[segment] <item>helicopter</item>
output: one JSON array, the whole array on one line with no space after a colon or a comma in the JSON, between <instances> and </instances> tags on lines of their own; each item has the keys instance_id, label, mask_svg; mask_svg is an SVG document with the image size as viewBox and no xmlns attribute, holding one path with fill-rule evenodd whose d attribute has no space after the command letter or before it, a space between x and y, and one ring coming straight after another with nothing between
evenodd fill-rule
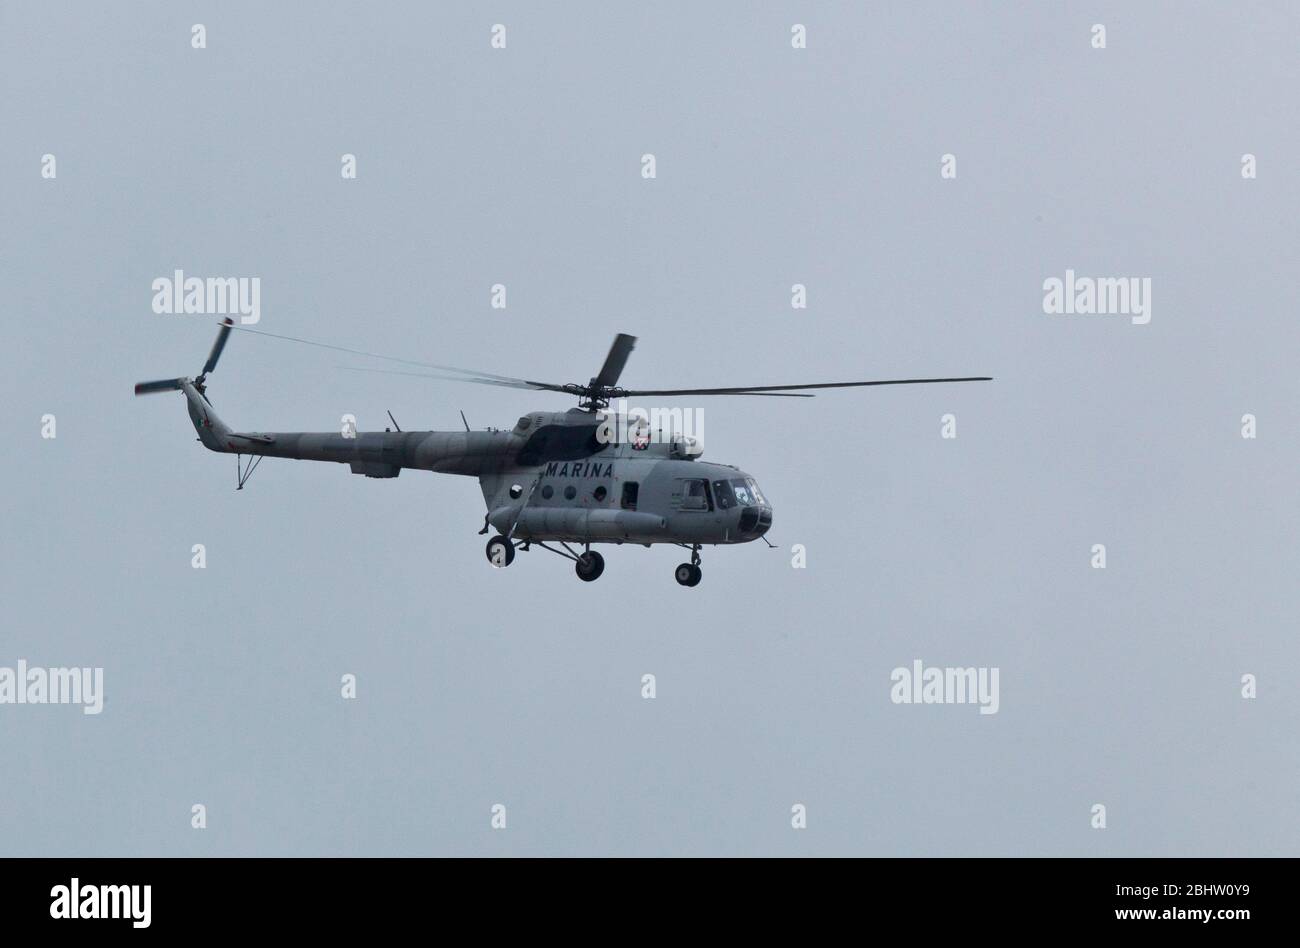
<instances>
[{"instance_id":1,"label":"helicopter","mask_svg":"<svg viewBox=\"0 0 1300 948\"><path fill-rule=\"evenodd\" d=\"M606 563L593 544L672 544L690 551L690 559L674 568L675 582L689 588L701 583L701 547L749 543L764 537L773 523L773 507L753 476L734 466L703 461L699 440L674 433L654 438L641 419L609 412L610 401L633 397L736 396L812 398L811 390L894 385L991 381L991 377L932 378L681 389L627 389L617 386L637 338L619 332L598 372L586 383L555 384L377 354L239 326L226 317L199 375L137 383L134 395L182 391L199 441L211 451L237 455L237 489L242 489L265 457L345 463L352 473L378 479L396 478L405 469L477 477L487 509L480 535L496 531L486 543L485 556L494 568L510 567L517 554L536 547L572 560L579 580L592 583L602 575ZM471 430L462 412L463 431L402 431L389 412L394 430L367 432L236 432L220 419L207 395L207 378L215 369L233 329L450 374L381 369L366 370L564 394L578 398L578 405L563 411L535 411L521 416L511 429Z\"/></svg>"}]
</instances>

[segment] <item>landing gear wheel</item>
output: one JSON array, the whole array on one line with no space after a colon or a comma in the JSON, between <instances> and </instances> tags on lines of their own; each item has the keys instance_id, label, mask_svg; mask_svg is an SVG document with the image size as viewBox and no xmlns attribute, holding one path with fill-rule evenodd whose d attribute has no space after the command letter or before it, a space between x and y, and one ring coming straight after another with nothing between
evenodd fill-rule
<instances>
[{"instance_id":1,"label":"landing gear wheel","mask_svg":"<svg viewBox=\"0 0 1300 948\"><path fill-rule=\"evenodd\" d=\"M593 582L602 575L605 565L602 555L593 551L587 551L578 557L575 564L575 571L579 579L585 582Z\"/></svg>"},{"instance_id":2,"label":"landing gear wheel","mask_svg":"<svg viewBox=\"0 0 1300 948\"><path fill-rule=\"evenodd\" d=\"M510 565L515 557L515 550L513 544L506 538L498 535L491 538L487 543L485 553L490 564L497 568L503 568Z\"/></svg>"},{"instance_id":3,"label":"landing gear wheel","mask_svg":"<svg viewBox=\"0 0 1300 948\"><path fill-rule=\"evenodd\" d=\"M698 565L689 563L683 563L676 568L674 575L677 582L681 585L688 587L693 587L699 584L702 578L702 570Z\"/></svg>"}]
</instances>

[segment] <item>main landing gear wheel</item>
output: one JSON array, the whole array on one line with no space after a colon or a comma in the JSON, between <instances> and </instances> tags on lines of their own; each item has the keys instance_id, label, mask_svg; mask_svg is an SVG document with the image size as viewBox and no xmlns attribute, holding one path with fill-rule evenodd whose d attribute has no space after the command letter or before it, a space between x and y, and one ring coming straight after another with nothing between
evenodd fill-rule
<instances>
[{"instance_id":1,"label":"main landing gear wheel","mask_svg":"<svg viewBox=\"0 0 1300 948\"><path fill-rule=\"evenodd\" d=\"M674 575L677 582L681 585L688 587L693 587L699 584L702 577L702 573L701 569L698 565L689 563L684 563L676 567Z\"/></svg>"},{"instance_id":2,"label":"main landing gear wheel","mask_svg":"<svg viewBox=\"0 0 1300 948\"><path fill-rule=\"evenodd\" d=\"M575 570L578 578L585 582L593 582L602 575L605 565L604 559L600 553L592 551L588 551L578 556L575 563Z\"/></svg>"},{"instance_id":3,"label":"main landing gear wheel","mask_svg":"<svg viewBox=\"0 0 1300 948\"><path fill-rule=\"evenodd\" d=\"M485 552L489 562L496 568L503 568L510 565L515 557L515 550L513 544L506 538L498 535L491 538L487 543Z\"/></svg>"}]
</instances>

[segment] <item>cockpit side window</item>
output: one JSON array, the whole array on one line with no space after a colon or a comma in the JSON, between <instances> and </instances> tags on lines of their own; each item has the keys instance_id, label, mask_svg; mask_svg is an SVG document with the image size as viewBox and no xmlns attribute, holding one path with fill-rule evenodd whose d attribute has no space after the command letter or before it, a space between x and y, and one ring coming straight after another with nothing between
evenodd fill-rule
<instances>
[{"instance_id":1,"label":"cockpit side window","mask_svg":"<svg viewBox=\"0 0 1300 948\"><path fill-rule=\"evenodd\" d=\"M725 480L718 480L713 482L713 492L718 508L725 510L738 505L730 484Z\"/></svg>"}]
</instances>

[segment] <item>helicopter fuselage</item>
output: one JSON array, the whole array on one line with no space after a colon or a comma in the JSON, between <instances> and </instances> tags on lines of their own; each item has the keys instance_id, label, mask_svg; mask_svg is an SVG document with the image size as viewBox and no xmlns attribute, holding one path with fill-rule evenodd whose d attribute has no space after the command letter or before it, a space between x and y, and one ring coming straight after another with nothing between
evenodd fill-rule
<instances>
[{"instance_id":1,"label":"helicopter fuselage","mask_svg":"<svg viewBox=\"0 0 1300 948\"><path fill-rule=\"evenodd\" d=\"M647 432L644 438L619 442L610 436L625 429L615 416L577 408L562 412L539 411L522 416L511 430L245 433L231 431L216 416L202 394L187 383L191 418L202 442L215 452L346 463L353 473L373 478L393 478L405 468L478 477L487 509L486 522L503 535L522 542L555 542L708 545L753 542L771 527L772 508L752 477L735 467L698 460L700 447L691 440Z\"/></svg>"}]
</instances>

